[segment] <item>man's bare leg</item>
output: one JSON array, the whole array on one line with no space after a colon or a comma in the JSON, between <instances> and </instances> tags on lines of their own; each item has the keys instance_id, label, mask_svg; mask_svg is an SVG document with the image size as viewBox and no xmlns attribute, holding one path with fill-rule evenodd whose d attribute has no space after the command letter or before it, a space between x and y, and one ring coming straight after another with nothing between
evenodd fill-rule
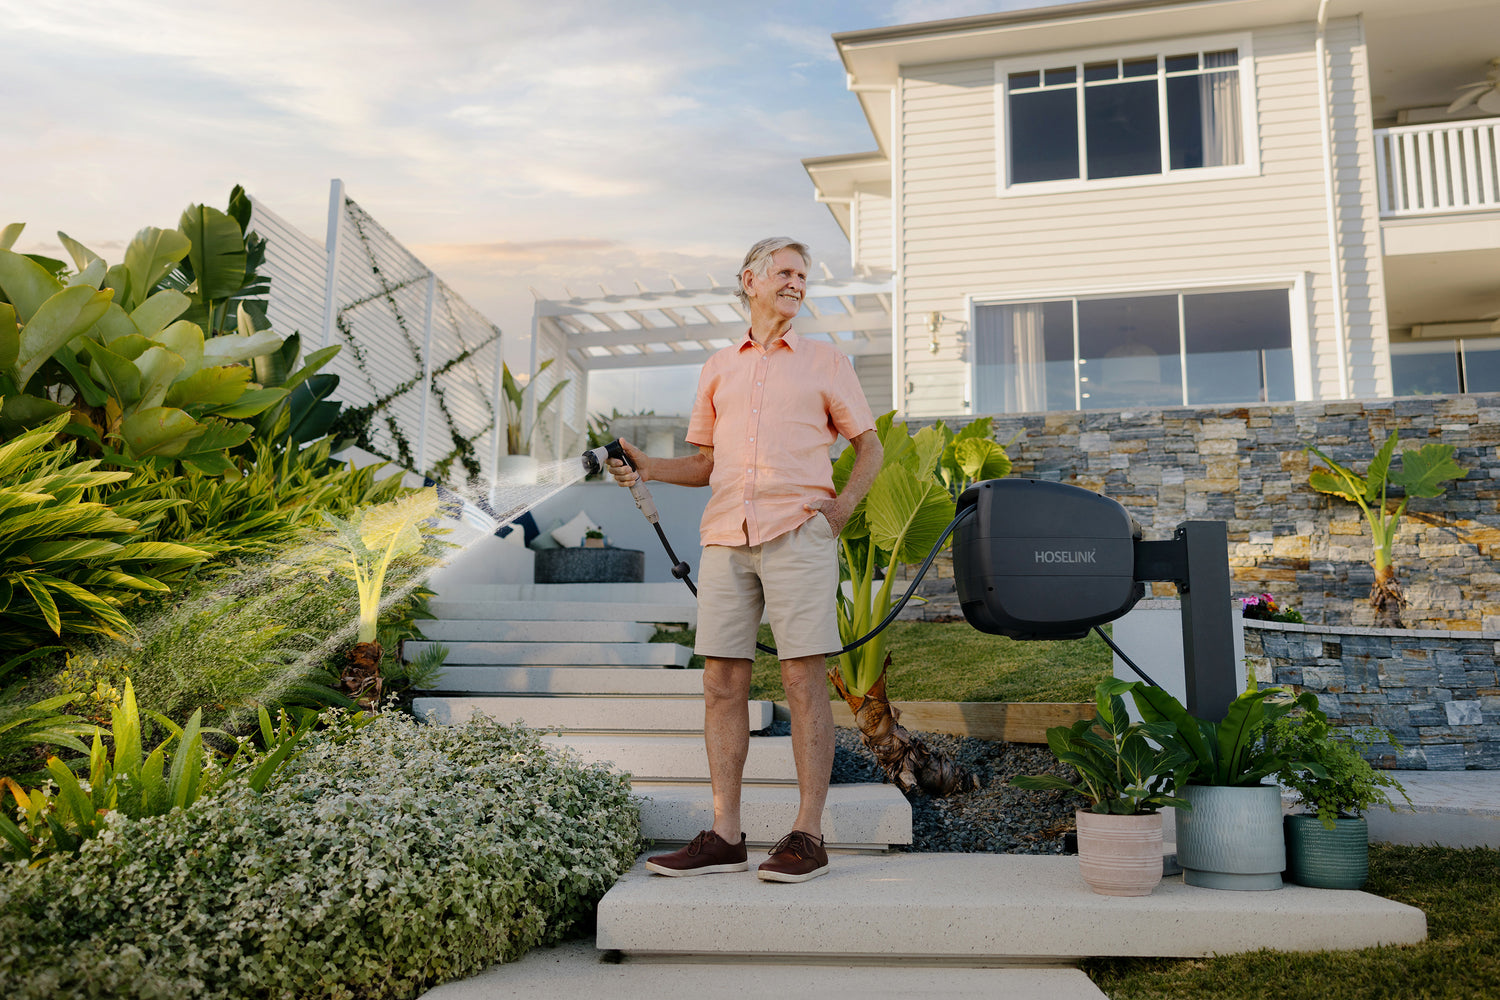
<instances>
[{"instance_id":1,"label":"man's bare leg","mask_svg":"<svg viewBox=\"0 0 1500 1000\"><path fill-rule=\"evenodd\" d=\"M826 677L826 657L821 655L782 660L783 685L787 695L791 718L793 748L800 795L799 809L793 829L818 837L822 836L821 820L826 802L834 757L834 728Z\"/></svg>"},{"instance_id":2,"label":"man's bare leg","mask_svg":"<svg viewBox=\"0 0 1500 1000\"><path fill-rule=\"evenodd\" d=\"M748 659L726 659L709 657L704 668L705 744L709 766L714 810L714 830L722 840L733 845L739 844L743 830L741 823L741 795L743 772L748 752L749 726L747 705L750 687L752 661Z\"/></svg>"}]
</instances>

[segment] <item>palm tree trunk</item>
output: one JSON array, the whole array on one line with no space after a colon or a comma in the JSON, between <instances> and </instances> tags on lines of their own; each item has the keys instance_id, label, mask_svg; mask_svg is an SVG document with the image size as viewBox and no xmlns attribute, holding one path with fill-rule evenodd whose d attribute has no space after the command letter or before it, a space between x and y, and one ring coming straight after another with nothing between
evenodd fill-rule
<instances>
[{"instance_id":1,"label":"palm tree trunk","mask_svg":"<svg viewBox=\"0 0 1500 1000\"><path fill-rule=\"evenodd\" d=\"M383 684L379 666L384 651L378 642L357 642L348 652L341 682L344 691L362 708L374 708L379 706Z\"/></svg>"},{"instance_id":2,"label":"palm tree trunk","mask_svg":"<svg viewBox=\"0 0 1500 1000\"><path fill-rule=\"evenodd\" d=\"M863 745L872 752L888 779L905 793L918 788L935 798L976 789L979 781L945 756L929 747L899 724L899 712L887 698L885 681L891 658L887 656L880 675L863 696L850 693L837 666L829 670L829 676L835 688L853 712Z\"/></svg>"}]
</instances>

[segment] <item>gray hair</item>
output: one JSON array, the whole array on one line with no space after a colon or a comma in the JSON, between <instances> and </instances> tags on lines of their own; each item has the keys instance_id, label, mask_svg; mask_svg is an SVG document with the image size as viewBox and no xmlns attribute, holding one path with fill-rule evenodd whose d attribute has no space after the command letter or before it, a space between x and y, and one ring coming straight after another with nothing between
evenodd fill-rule
<instances>
[{"instance_id":1,"label":"gray hair","mask_svg":"<svg viewBox=\"0 0 1500 1000\"><path fill-rule=\"evenodd\" d=\"M764 278L769 270L770 263L775 254L785 249L791 249L799 253L807 267L811 266L810 250L806 244L788 237L772 237L761 240L752 246L747 253L736 277L736 295L743 305L749 305L749 298L744 288L743 275L746 270L750 270L757 277Z\"/></svg>"}]
</instances>

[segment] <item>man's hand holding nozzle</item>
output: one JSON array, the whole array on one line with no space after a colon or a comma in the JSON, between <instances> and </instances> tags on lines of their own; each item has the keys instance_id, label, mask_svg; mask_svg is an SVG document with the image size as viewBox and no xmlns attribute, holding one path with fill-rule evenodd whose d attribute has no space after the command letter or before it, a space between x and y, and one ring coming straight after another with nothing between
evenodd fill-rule
<instances>
[{"instance_id":1,"label":"man's hand holding nozzle","mask_svg":"<svg viewBox=\"0 0 1500 1000\"><path fill-rule=\"evenodd\" d=\"M628 456L629 461L611 457L608 461L608 470L619 486L628 488L639 482L645 482L648 477L644 473L644 466L650 462L646 455L621 438L619 442L622 451Z\"/></svg>"}]
</instances>

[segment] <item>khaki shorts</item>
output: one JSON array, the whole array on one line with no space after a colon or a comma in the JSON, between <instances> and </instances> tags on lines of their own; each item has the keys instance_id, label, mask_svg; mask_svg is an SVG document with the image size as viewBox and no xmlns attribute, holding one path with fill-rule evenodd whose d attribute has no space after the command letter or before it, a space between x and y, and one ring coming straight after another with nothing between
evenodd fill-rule
<instances>
[{"instance_id":1,"label":"khaki shorts","mask_svg":"<svg viewBox=\"0 0 1500 1000\"><path fill-rule=\"evenodd\" d=\"M839 578L836 538L826 517L818 513L791 531L757 546L705 546L698 581L698 622L695 652L703 656L731 659L754 659L758 627L764 611L769 620L780 659L835 653L843 646L838 629L835 604Z\"/></svg>"}]
</instances>

